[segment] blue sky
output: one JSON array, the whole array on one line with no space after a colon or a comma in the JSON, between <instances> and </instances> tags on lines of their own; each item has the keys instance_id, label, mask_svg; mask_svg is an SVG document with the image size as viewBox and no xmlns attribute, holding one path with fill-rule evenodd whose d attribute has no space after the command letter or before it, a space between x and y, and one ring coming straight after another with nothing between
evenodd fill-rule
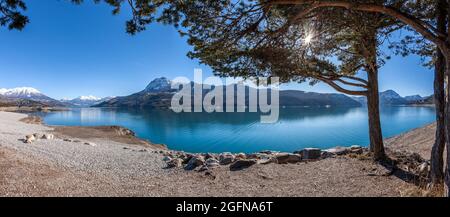
<instances>
[{"instance_id":1,"label":"blue sky","mask_svg":"<svg viewBox=\"0 0 450 217\"><path fill-rule=\"evenodd\" d=\"M0 28L0 88L9 88L25 86L34 87L49 96L57 99L66 98L73 98L81 95L110 96L118 96L127 95L141 90L154 78L164 76L170 78L180 76L193 77L194 68L202 68L206 75L210 75L211 71L207 66L199 65L198 61L187 58L186 54L190 48L186 42L186 38L181 38L174 27L155 24L151 25L148 30L135 36L125 34L124 22L130 17L126 10L117 16L111 15L111 8L105 4L95 5L90 1L80 6L70 4L62 0L41 0L37 1L27 0L28 9L26 13L31 18L31 23L22 31L9 31L4 28ZM400 57L395 57L386 64L380 71L380 90L394 89L401 95L420 94L424 96L432 94L433 73L429 69L422 67L419 57L411 56L406 58ZM336 92L325 84L319 84L313 87L306 84L287 84L282 89L299 89L307 91L324 92Z\"/></svg>"}]
</instances>

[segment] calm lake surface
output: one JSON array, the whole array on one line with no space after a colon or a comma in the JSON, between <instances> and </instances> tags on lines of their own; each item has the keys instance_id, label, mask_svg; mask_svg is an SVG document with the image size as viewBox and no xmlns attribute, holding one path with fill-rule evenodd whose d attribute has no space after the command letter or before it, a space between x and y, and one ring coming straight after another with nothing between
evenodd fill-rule
<instances>
[{"instance_id":1,"label":"calm lake surface","mask_svg":"<svg viewBox=\"0 0 450 217\"><path fill-rule=\"evenodd\" d=\"M365 146L369 144L368 132L367 109L363 107L359 108L290 108L280 109L280 117L278 122L273 124L260 124L260 113L184 113L176 114L171 111L151 110L128 110L89 108L41 114L44 118L45 123L51 125L80 126L118 125L134 130L139 137L147 139L155 143L165 144L172 149L193 152L244 152L248 153L264 150L293 151L308 147L327 148L335 146L348 146L356 144ZM434 107L385 107L380 110L384 137L390 137L425 125L435 121Z\"/></svg>"}]
</instances>

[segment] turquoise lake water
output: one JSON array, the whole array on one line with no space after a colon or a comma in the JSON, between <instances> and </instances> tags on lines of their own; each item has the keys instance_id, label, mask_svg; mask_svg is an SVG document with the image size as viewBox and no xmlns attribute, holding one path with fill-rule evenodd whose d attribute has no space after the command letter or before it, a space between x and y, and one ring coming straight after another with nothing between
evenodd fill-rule
<instances>
[{"instance_id":1,"label":"turquoise lake water","mask_svg":"<svg viewBox=\"0 0 450 217\"><path fill-rule=\"evenodd\" d=\"M293 151L308 147L326 148L337 146L348 146L356 144L366 146L369 142L368 136L367 109L363 107L359 108L290 108L280 109L280 117L278 122L273 124L260 124L260 113L182 113L178 114L171 111L151 110L128 110L89 108L41 114L46 124L53 125L80 126L118 125L132 129L139 137L147 139L155 143L165 144L172 149L193 152L244 152L249 153L264 150ZM390 137L430 123L435 121L434 107L383 107L380 111L384 137Z\"/></svg>"}]
</instances>

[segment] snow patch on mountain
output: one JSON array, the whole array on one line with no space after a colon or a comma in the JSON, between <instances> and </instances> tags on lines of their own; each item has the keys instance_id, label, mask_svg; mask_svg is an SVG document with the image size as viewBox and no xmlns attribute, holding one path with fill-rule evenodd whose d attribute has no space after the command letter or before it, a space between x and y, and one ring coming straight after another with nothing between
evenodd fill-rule
<instances>
[{"instance_id":1,"label":"snow patch on mountain","mask_svg":"<svg viewBox=\"0 0 450 217\"><path fill-rule=\"evenodd\" d=\"M0 94L6 96L26 96L30 97L34 95L41 95L41 92L34 88L30 87L16 87L18 88L6 89L4 88L0 89Z\"/></svg>"},{"instance_id":2,"label":"snow patch on mountain","mask_svg":"<svg viewBox=\"0 0 450 217\"><path fill-rule=\"evenodd\" d=\"M392 90L388 90L380 93L380 97L382 97L386 99L398 99L402 98L399 94Z\"/></svg>"},{"instance_id":3,"label":"snow patch on mountain","mask_svg":"<svg viewBox=\"0 0 450 217\"><path fill-rule=\"evenodd\" d=\"M160 77L162 78L157 78L152 81L145 89L144 91L147 92L159 92L170 91L171 89L171 81L165 77Z\"/></svg>"},{"instance_id":4,"label":"snow patch on mountain","mask_svg":"<svg viewBox=\"0 0 450 217\"><path fill-rule=\"evenodd\" d=\"M405 96L404 98L408 101L417 101L425 99L426 98L419 95L413 95L411 96Z\"/></svg>"},{"instance_id":5,"label":"snow patch on mountain","mask_svg":"<svg viewBox=\"0 0 450 217\"><path fill-rule=\"evenodd\" d=\"M98 101L102 99L103 98L101 98L91 95L87 96L81 96L75 99L77 99L87 101Z\"/></svg>"}]
</instances>

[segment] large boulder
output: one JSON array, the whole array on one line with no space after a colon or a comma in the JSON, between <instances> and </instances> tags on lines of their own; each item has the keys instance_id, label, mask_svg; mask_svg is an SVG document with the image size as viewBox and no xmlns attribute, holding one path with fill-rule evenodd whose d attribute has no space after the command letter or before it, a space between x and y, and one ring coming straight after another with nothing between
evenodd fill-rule
<instances>
[{"instance_id":1,"label":"large boulder","mask_svg":"<svg viewBox=\"0 0 450 217\"><path fill-rule=\"evenodd\" d=\"M210 168L219 166L220 164L220 163L217 159L213 158L208 158L205 163L206 163L206 166Z\"/></svg>"},{"instance_id":2,"label":"large boulder","mask_svg":"<svg viewBox=\"0 0 450 217\"><path fill-rule=\"evenodd\" d=\"M167 164L167 168L174 168L181 167L182 165L183 160L179 158L174 158L176 159L172 159L166 162Z\"/></svg>"},{"instance_id":3,"label":"large boulder","mask_svg":"<svg viewBox=\"0 0 450 217\"><path fill-rule=\"evenodd\" d=\"M348 154L350 150L348 148L342 147L334 147L336 148L332 148L325 150L324 151L331 154L336 155L343 155Z\"/></svg>"},{"instance_id":4,"label":"large boulder","mask_svg":"<svg viewBox=\"0 0 450 217\"><path fill-rule=\"evenodd\" d=\"M297 154L285 153L280 153L276 155L275 156L276 162L280 164L295 163L301 162L303 157Z\"/></svg>"},{"instance_id":5,"label":"large boulder","mask_svg":"<svg viewBox=\"0 0 450 217\"><path fill-rule=\"evenodd\" d=\"M277 159L275 157L271 157L269 158L262 158L257 160L257 163L260 164L266 165L267 164L273 163L277 163Z\"/></svg>"},{"instance_id":6,"label":"large boulder","mask_svg":"<svg viewBox=\"0 0 450 217\"><path fill-rule=\"evenodd\" d=\"M306 148L300 151L294 152L295 153L301 155L304 160L316 160L320 158L322 153L321 149L315 148Z\"/></svg>"},{"instance_id":7,"label":"large boulder","mask_svg":"<svg viewBox=\"0 0 450 217\"><path fill-rule=\"evenodd\" d=\"M202 156L193 156L188 162L186 166L185 167L186 170L192 170L199 166L203 165L205 162L204 157Z\"/></svg>"},{"instance_id":8,"label":"large boulder","mask_svg":"<svg viewBox=\"0 0 450 217\"><path fill-rule=\"evenodd\" d=\"M222 153L219 157L219 161L221 165L227 165L233 163L234 159L235 161L235 156L233 154L229 153Z\"/></svg>"},{"instance_id":9,"label":"large boulder","mask_svg":"<svg viewBox=\"0 0 450 217\"><path fill-rule=\"evenodd\" d=\"M184 155L180 155L179 158L181 158L183 160L183 164L186 164L195 156L191 154L182 154Z\"/></svg>"},{"instance_id":10,"label":"large boulder","mask_svg":"<svg viewBox=\"0 0 450 217\"><path fill-rule=\"evenodd\" d=\"M350 147L350 153L357 154L363 154L364 151L362 147L357 145L354 145Z\"/></svg>"},{"instance_id":11,"label":"large boulder","mask_svg":"<svg viewBox=\"0 0 450 217\"><path fill-rule=\"evenodd\" d=\"M238 160L234 162L234 163L230 165L230 170L232 171L236 171L244 169L249 167L257 163L257 161L256 160L252 160L242 159L243 160Z\"/></svg>"},{"instance_id":12,"label":"large boulder","mask_svg":"<svg viewBox=\"0 0 450 217\"><path fill-rule=\"evenodd\" d=\"M261 151L258 153L270 155L278 153L278 152L267 150L263 150L265 151Z\"/></svg>"},{"instance_id":13,"label":"large boulder","mask_svg":"<svg viewBox=\"0 0 450 217\"><path fill-rule=\"evenodd\" d=\"M211 153L205 153L207 154L203 154L203 155L206 160L212 158L216 158L216 155Z\"/></svg>"},{"instance_id":14,"label":"large boulder","mask_svg":"<svg viewBox=\"0 0 450 217\"><path fill-rule=\"evenodd\" d=\"M248 156L244 153L238 153L240 154L236 154L235 158L236 156L236 159L246 159L247 157Z\"/></svg>"}]
</instances>

